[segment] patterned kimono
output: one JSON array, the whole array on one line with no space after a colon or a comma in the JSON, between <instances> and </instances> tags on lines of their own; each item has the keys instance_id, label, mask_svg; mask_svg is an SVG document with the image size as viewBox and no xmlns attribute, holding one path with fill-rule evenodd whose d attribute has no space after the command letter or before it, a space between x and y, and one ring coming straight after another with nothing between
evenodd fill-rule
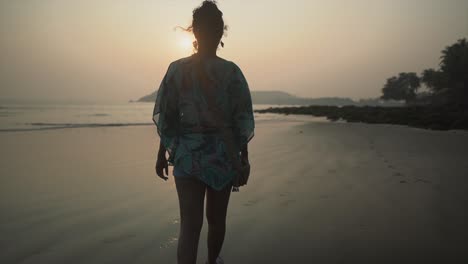
<instances>
[{"instance_id":1,"label":"patterned kimono","mask_svg":"<svg viewBox=\"0 0 468 264\"><path fill-rule=\"evenodd\" d=\"M247 82L239 67L232 62L219 58L210 58L201 60L196 54L171 63L162 81L158 91L153 113L153 119L162 143L169 154L168 164L174 167L174 177L196 177L216 190L221 190L232 181L235 171L228 157L221 127L232 129L234 147L239 159L241 147L248 143L254 135L254 119L251 96Z\"/></svg>"}]
</instances>

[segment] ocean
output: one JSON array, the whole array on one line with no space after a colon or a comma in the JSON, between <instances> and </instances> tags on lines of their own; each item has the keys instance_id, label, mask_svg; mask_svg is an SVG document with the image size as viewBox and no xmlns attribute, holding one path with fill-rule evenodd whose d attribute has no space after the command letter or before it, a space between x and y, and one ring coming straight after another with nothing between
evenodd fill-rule
<instances>
[{"instance_id":1,"label":"ocean","mask_svg":"<svg viewBox=\"0 0 468 264\"><path fill-rule=\"evenodd\" d=\"M153 125L151 118L154 104L150 103L117 103L113 104L109 103L105 104L44 104L46 103L11 104L5 103L0 105L0 132L28 131L50 129L58 129L84 127L129 126L144 126ZM255 118L256 122L261 122L271 120L300 121L324 121L324 119L310 116L290 116L274 114L259 114L255 113ZM254 109L264 109L270 107L274 107L277 105L254 105Z\"/></svg>"}]
</instances>

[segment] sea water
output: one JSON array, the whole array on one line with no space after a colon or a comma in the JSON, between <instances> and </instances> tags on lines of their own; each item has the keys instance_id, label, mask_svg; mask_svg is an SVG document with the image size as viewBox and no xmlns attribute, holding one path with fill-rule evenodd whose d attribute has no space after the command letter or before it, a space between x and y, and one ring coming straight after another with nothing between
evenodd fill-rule
<instances>
[{"instance_id":1,"label":"sea water","mask_svg":"<svg viewBox=\"0 0 468 264\"><path fill-rule=\"evenodd\" d=\"M111 103L97 104L33 103L4 103L0 105L0 131L22 131L84 127L117 126L145 126L153 125L152 120L153 103ZM317 118L309 116L303 116L272 114L261 114L255 113L255 121L260 122L274 120L297 121L324 121L324 118ZM275 107L278 105L254 105L254 110Z\"/></svg>"}]
</instances>

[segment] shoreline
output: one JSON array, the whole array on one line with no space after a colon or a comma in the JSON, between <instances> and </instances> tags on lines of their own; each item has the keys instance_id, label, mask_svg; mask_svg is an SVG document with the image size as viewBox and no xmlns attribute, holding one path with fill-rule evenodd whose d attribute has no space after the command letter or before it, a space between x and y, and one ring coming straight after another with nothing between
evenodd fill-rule
<instances>
[{"instance_id":1,"label":"shoreline","mask_svg":"<svg viewBox=\"0 0 468 264\"><path fill-rule=\"evenodd\" d=\"M26 128L18 128L4 129L0 129L0 133L13 132L32 132L37 131L58 130L63 129L84 128L90 128L113 127L125 127L148 126L153 126L155 123L120 123L100 124L96 123L84 124L52 123L32 123L28 125L34 126L36 127Z\"/></svg>"}]
</instances>

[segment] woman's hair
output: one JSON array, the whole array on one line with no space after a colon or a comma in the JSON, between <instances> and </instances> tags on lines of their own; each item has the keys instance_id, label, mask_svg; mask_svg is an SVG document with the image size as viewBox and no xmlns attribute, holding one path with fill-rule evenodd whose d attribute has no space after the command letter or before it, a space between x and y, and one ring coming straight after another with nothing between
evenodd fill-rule
<instances>
[{"instance_id":1,"label":"woman's hair","mask_svg":"<svg viewBox=\"0 0 468 264\"><path fill-rule=\"evenodd\" d=\"M224 47L224 43L220 40L227 30L227 27L224 23L223 14L218 8L215 0L205 0L201 5L193 10L193 18L192 23L189 27L183 30L193 32L197 40L194 44L195 49L198 49L199 44L216 48L221 41L221 47Z\"/></svg>"}]
</instances>

